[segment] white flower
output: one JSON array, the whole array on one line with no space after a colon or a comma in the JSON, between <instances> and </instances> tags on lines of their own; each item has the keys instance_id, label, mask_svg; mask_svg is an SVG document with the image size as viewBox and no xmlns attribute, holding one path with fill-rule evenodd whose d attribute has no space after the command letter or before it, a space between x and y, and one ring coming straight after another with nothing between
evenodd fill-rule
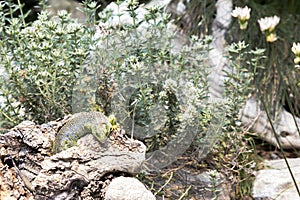
<instances>
[{"instance_id":1,"label":"white flower","mask_svg":"<svg viewBox=\"0 0 300 200\"><path fill-rule=\"evenodd\" d=\"M234 17L238 18L240 20L244 21L249 19L250 17L251 8L248 8L247 6L243 8L241 7L234 7L236 8L232 11L231 15Z\"/></svg>"},{"instance_id":2,"label":"white flower","mask_svg":"<svg viewBox=\"0 0 300 200\"><path fill-rule=\"evenodd\" d=\"M164 87L163 85L164 89L170 89L174 91L175 91L175 90L177 87L177 82L175 80L171 79L167 79L165 82Z\"/></svg>"},{"instance_id":3,"label":"white flower","mask_svg":"<svg viewBox=\"0 0 300 200\"><path fill-rule=\"evenodd\" d=\"M300 43L299 42L297 43L294 42L293 45L292 50L291 48L292 51L295 55L300 57Z\"/></svg>"},{"instance_id":4,"label":"white flower","mask_svg":"<svg viewBox=\"0 0 300 200\"><path fill-rule=\"evenodd\" d=\"M232 11L231 15L234 17L238 18L238 20L240 27L241 30L245 30L247 28L248 22L248 21L250 17L251 8L248 8L247 6L243 8L239 7L234 7L236 8Z\"/></svg>"},{"instance_id":5,"label":"white flower","mask_svg":"<svg viewBox=\"0 0 300 200\"><path fill-rule=\"evenodd\" d=\"M70 14L65 10L59 10L57 14L60 18L65 18L69 16Z\"/></svg>"},{"instance_id":6,"label":"white flower","mask_svg":"<svg viewBox=\"0 0 300 200\"><path fill-rule=\"evenodd\" d=\"M136 0L128 0L126 1L128 8L132 8L130 7L135 8L139 5L139 2Z\"/></svg>"},{"instance_id":7,"label":"white flower","mask_svg":"<svg viewBox=\"0 0 300 200\"><path fill-rule=\"evenodd\" d=\"M44 21L48 21L49 20L50 12L45 10L43 12L42 10L38 17L39 20Z\"/></svg>"},{"instance_id":8,"label":"white flower","mask_svg":"<svg viewBox=\"0 0 300 200\"><path fill-rule=\"evenodd\" d=\"M19 111L19 112L18 116L21 117L25 116L26 112L25 114L26 109L23 107L21 107Z\"/></svg>"},{"instance_id":9,"label":"white flower","mask_svg":"<svg viewBox=\"0 0 300 200\"><path fill-rule=\"evenodd\" d=\"M140 71L144 69L145 67L144 63L142 62L134 62L136 63L132 63L132 68L137 71Z\"/></svg>"},{"instance_id":10,"label":"white flower","mask_svg":"<svg viewBox=\"0 0 300 200\"><path fill-rule=\"evenodd\" d=\"M92 2L88 4L88 7L92 9L96 8L97 4L97 2L96 1L92 1Z\"/></svg>"},{"instance_id":11,"label":"white flower","mask_svg":"<svg viewBox=\"0 0 300 200\"><path fill-rule=\"evenodd\" d=\"M20 103L22 102L16 101L10 104L14 107L18 107L18 106L22 104Z\"/></svg>"},{"instance_id":12,"label":"white flower","mask_svg":"<svg viewBox=\"0 0 300 200\"><path fill-rule=\"evenodd\" d=\"M68 34L69 33L74 33L78 32L81 28L82 26L78 23L70 23L67 27Z\"/></svg>"},{"instance_id":13,"label":"white flower","mask_svg":"<svg viewBox=\"0 0 300 200\"><path fill-rule=\"evenodd\" d=\"M267 42L273 42L277 40L278 39L276 34L274 30L275 30L275 28L278 24L280 22L280 18L278 16L275 16L271 17L267 17L259 19L258 22L260 26L260 30L266 34L266 38Z\"/></svg>"},{"instance_id":14,"label":"white flower","mask_svg":"<svg viewBox=\"0 0 300 200\"><path fill-rule=\"evenodd\" d=\"M0 108L4 108L6 103L6 99L2 96L0 96Z\"/></svg>"},{"instance_id":15,"label":"white flower","mask_svg":"<svg viewBox=\"0 0 300 200\"><path fill-rule=\"evenodd\" d=\"M300 44L299 42L297 43L294 42L292 47L291 49L292 51L295 55L294 62L295 64L299 64L300 62ZM296 69L298 66L300 65L296 65Z\"/></svg>"},{"instance_id":16,"label":"white flower","mask_svg":"<svg viewBox=\"0 0 300 200\"><path fill-rule=\"evenodd\" d=\"M261 31L263 32L267 30L270 32L272 32L278 24L280 22L280 18L278 16L275 16L271 17L267 17L259 19L258 21L260 28Z\"/></svg>"}]
</instances>

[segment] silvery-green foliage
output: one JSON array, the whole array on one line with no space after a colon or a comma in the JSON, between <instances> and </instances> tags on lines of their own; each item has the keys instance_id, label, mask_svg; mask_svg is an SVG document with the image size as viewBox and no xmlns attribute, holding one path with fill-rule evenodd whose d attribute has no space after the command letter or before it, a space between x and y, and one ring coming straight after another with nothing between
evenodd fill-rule
<instances>
[{"instance_id":1,"label":"silvery-green foliage","mask_svg":"<svg viewBox=\"0 0 300 200\"><path fill-rule=\"evenodd\" d=\"M229 70L225 71L227 79L224 81L225 91L225 95L227 99L225 103L227 112L231 114L226 123L226 129L233 130L238 127L241 123L239 119L239 112L242 108L248 97L250 93L256 92L254 87L255 83L255 77L257 74L259 68L263 68L261 64L261 59L265 58L263 49L249 50L248 47L250 46L243 41L239 41L238 43L234 43L230 45L227 49L229 53L228 57L229 59Z\"/></svg>"},{"instance_id":2,"label":"silvery-green foliage","mask_svg":"<svg viewBox=\"0 0 300 200\"><path fill-rule=\"evenodd\" d=\"M91 54L90 61L78 79L73 92L73 112L88 111L98 107L108 114L115 114L118 121L125 130L136 137L147 141L149 151L154 151L149 155L150 163L159 168L165 166L174 158L186 150L200 130L198 126L206 124L212 114L203 116L208 104L206 100L208 93L207 75L209 70L208 57L210 37L199 38L194 36L178 51L174 51L176 29L172 29L169 17L162 9L157 7L144 9L136 6L131 0L126 4L114 4L119 13L110 12L106 10L99 14L103 19L98 28L95 38L100 41ZM222 123L217 123L218 127L211 128L209 139L215 138L215 134L219 134ZM206 155L215 140L211 140L201 155ZM200 144L207 143L204 137ZM154 163L159 159L161 163Z\"/></svg>"},{"instance_id":3,"label":"silvery-green foliage","mask_svg":"<svg viewBox=\"0 0 300 200\"><path fill-rule=\"evenodd\" d=\"M10 19L7 25L1 26L0 33L1 38L0 43L0 48L1 54L0 56L1 64L0 68L6 72L1 74L0 93L5 99L1 105L0 114L1 122L5 125L18 123L22 118L31 119L40 123L46 121L60 117L70 112L72 89L80 68L87 56L90 49L90 45L92 38L87 32L87 28L70 18L70 14L67 11L61 10L56 17L50 17L50 13L43 11L39 15L38 19L31 24L25 24L21 23L22 16ZM0 20L4 25L5 15L1 15Z\"/></svg>"}]
</instances>

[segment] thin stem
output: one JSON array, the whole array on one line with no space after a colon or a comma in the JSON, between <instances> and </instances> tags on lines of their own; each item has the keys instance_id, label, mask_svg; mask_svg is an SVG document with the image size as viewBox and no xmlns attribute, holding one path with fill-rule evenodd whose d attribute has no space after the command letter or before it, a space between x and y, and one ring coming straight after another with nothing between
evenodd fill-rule
<instances>
[{"instance_id":1,"label":"thin stem","mask_svg":"<svg viewBox=\"0 0 300 200\"><path fill-rule=\"evenodd\" d=\"M292 178L294 184L296 188L297 192L300 198L300 191L299 189L296 181L292 171L291 170L290 166L288 162L285 154L281 144L280 142L276 131L271 118L264 100L263 101L263 97L261 100L264 111L265 110L268 120L269 121L273 132L277 143L280 149L280 151L283 157L290 174ZM260 89L259 91L259 95L261 93Z\"/></svg>"},{"instance_id":2,"label":"thin stem","mask_svg":"<svg viewBox=\"0 0 300 200\"><path fill-rule=\"evenodd\" d=\"M12 6L13 8L11 0L9 0L9 4L10 16L11 20L13 17L13 13Z\"/></svg>"},{"instance_id":3,"label":"thin stem","mask_svg":"<svg viewBox=\"0 0 300 200\"><path fill-rule=\"evenodd\" d=\"M21 4L20 0L18 0L18 4L21 16L22 21L24 26L26 25L25 19L22 8L22 4Z\"/></svg>"},{"instance_id":4,"label":"thin stem","mask_svg":"<svg viewBox=\"0 0 300 200\"><path fill-rule=\"evenodd\" d=\"M11 122L15 124L17 122L11 118L4 112L0 110L2 115L5 115L3 116Z\"/></svg>"},{"instance_id":5,"label":"thin stem","mask_svg":"<svg viewBox=\"0 0 300 200\"><path fill-rule=\"evenodd\" d=\"M180 197L178 200L181 200L185 197L187 197L188 193L192 186L191 184L184 192Z\"/></svg>"},{"instance_id":6,"label":"thin stem","mask_svg":"<svg viewBox=\"0 0 300 200\"><path fill-rule=\"evenodd\" d=\"M173 172L171 172L171 174L169 178L164 184L164 185L160 187L158 191L156 191L154 195L156 195L161 191L162 191L163 188L168 184L170 184L168 183L172 180L173 176Z\"/></svg>"}]
</instances>

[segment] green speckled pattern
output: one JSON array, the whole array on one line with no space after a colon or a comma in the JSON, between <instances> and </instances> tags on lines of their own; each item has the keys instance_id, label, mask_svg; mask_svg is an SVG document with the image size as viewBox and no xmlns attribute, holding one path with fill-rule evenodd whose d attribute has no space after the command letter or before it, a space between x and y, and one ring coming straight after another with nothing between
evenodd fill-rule
<instances>
[{"instance_id":1,"label":"green speckled pattern","mask_svg":"<svg viewBox=\"0 0 300 200\"><path fill-rule=\"evenodd\" d=\"M61 151L76 145L78 139L91 132L95 138L100 141L104 141L107 137L111 125L108 118L104 114L100 112L82 112L74 115L72 119L67 122L59 131L56 137L53 149L53 153L57 153Z\"/></svg>"}]
</instances>

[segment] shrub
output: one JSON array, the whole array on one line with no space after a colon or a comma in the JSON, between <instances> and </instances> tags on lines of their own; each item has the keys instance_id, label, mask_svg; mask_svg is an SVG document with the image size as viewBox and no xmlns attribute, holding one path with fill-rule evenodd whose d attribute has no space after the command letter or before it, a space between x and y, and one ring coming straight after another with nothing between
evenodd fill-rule
<instances>
[{"instance_id":1,"label":"shrub","mask_svg":"<svg viewBox=\"0 0 300 200\"><path fill-rule=\"evenodd\" d=\"M71 111L71 103L72 89L78 73L86 58L90 50L91 36L89 35L85 26L76 22L66 11L60 11L57 16L51 17L47 11L42 11L37 20L30 24L22 23L22 17L9 19L5 17L8 15L2 12L0 19L3 26L6 19L10 22L0 30L0 35L1 67L5 69L5 73L1 74L0 91L0 96L4 96L4 101L1 106L0 113L1 122L3 127L14 125L24 119L30 119L39 123L55 119L63 116Z\"/></svg>"}]
</instances>

